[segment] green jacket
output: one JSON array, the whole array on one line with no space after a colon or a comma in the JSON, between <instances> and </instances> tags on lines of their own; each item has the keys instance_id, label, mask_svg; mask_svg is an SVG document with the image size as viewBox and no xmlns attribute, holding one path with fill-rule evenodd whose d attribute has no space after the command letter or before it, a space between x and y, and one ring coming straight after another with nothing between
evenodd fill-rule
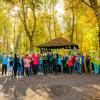
<instances>
[{"instance_id":1,"label":"green jacket","mask_svg":"<svg viewBox=\"0 0 100 100\"><path fill-rule=\"evenodd\" d=\"M100 65L100 59L98 57L94 57L93 59L93 63L99 65Z\"/></svg>"}]
</instances>

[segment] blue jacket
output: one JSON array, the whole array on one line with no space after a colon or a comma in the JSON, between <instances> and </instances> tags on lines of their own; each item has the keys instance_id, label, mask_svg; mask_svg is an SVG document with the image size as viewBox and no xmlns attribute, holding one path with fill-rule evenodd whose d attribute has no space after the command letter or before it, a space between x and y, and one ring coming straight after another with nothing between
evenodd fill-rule
<instances>
[{"instance_id":1,"label":"blue jacket","mask_svg":"<svg viewBox=\"0 0 100 100\"><path fill-rule=\"evenodd\" d=\"M84 63L84 56L81 56L82 62L83 65Z\"/></svg>"},{"instance_id":2,"label":"blue jacket","mask_svg":"<svg viewBox=\"0 0 100 100\"><path fill-rule=\"evenodd\" d=\"M62 58L60 57L58 57L58 65L62 65Z\"/></svg>"},{"instance_id":3,"label":"blue jacket","mask_svg":"<svg viewBox=\"0 0 100 100\"><path fill-rule=\"evenodd\" d=\"M7 65L7 57L0 57L0 59L2 63L2 65Z\"/></svg>"}]
</instances>

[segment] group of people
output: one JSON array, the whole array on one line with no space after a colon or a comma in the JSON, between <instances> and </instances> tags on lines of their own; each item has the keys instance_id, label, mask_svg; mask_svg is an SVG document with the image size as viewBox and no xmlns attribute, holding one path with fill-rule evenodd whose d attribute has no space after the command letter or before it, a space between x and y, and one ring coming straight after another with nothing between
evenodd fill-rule
<instances>
[{"instance_id":1,"label":"group of people","mask_svg":"<svg viewBox=\"0 0 100 100\"><path fill-rule=\"evenodd\" d=\"M89 73L91 72L91 68L90 67L92 62L92 72L93 70L94 74L99 74L100 72L100 60L99 56L95 56L95 53L93 57L90 57L88 53L85 57L81 54L75 54L65 55L63 56L58 54L54 54L51 52L44 53L38 54L39 53L29 54L22 55L20 54L15 54L9 53L8 55L4 53L2 55L0 58L2 63L2 76L3 78L6 74L7 75L9 80L13 77L18 77L20 79L24 77L29 77L31 75L37 75L37 74L41 75L45 74L44 75L52 73L56 74L61 73L66 73L70 74L75 73L82 75L81 74L86 72ZM91 60L92 58L92 61Z\"/></svg>"}]
</instances>

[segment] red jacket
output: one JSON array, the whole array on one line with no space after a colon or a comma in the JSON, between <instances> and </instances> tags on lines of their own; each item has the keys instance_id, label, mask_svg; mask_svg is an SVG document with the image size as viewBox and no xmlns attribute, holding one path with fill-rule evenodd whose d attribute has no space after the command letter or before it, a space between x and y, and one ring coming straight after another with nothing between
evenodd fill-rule
<instances>
[{"instance_id":1,"label":"red jacket","mask_svg":"<svg viewBox=\"0 0 100 100\"><path fill-rule=\"evenodd\" d=\"M68 61L68 67L72 67L73 65L73 59L71 57Z\"/></svg>"},{"instance_id":2,"label":"red jacket","mask_svg":"<svg viewBox=\"0 0 100 100\"><path fill-rule=\"evenodd\" d=\"M40 55L33 55L33 63L34 65L38 65L39 63L39 61Z\"/></svg>"}]
</instances>

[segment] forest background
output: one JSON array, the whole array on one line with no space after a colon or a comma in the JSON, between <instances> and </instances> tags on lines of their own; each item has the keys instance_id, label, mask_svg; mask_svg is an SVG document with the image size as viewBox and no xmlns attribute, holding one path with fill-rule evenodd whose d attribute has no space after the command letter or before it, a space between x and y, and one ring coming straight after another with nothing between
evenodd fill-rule
<instances>
[{"instance_id":1,"label":"forest background","mask_svg":"<svg viewBox=\"0 0 100 100\"><path fill-rule=\"evenodd\" d=\"M3 52L7 52L16 50L21 53L22 53L26 52L30 50L31 51L35 50L37 45L41 44L50 40L58 37L62 37L79 45L79 51L82 52L90 52L97 51L97 49L100 53L100 0L0 0L0 51Z\"/></svg>"}]
</instances>

